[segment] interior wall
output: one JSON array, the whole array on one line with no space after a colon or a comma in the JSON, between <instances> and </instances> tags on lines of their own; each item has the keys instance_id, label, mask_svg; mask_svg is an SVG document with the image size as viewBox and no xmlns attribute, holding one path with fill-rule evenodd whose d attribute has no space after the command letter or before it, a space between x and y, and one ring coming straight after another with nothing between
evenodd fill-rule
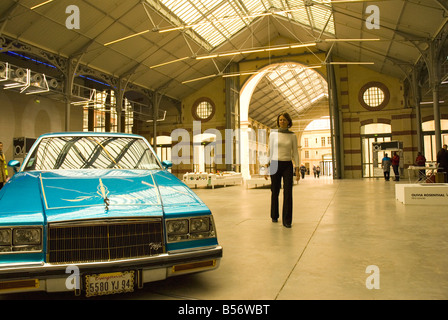
<instances>
[{"instance_id":1,"label":"interior wall","mask_svg":"<svg viewBox=\"0 0 448 320\"><path fill-rule=\"evenodd\" d=\"M7 160L13 159L13 139L19 137L36 138L45 133L65 131L65 103L36 95L27 95L5 90L0 90L0 141L3 142L3 148ZM81 107L72 106L70 117L71 118L70 127L70 131L82 131L83 112Z\"/></svg>"},{"instance_id":2,"label":"interior wall","mask_svg":"<svg viewBox=\"0 0 448 320\"><path fill-rule=\"evenodd\" d=\"M181 107L181 116L180 123L173 126L168 123L159 125L159 132L169 136L176 129L184 129L190 143L189 150L189 159L185 159L182 164L174 164L171 172L181 178L185 172L193 172L193 136L196 134L205 133L208 129L209 133L217 134L216 145L221 148L219 154L224 154L225 150L226 111L225 100L225 80L221 76L205 85L194 93L183 99ZM196 121L193 115L193 108L196 102L202 98L206 98L213 102L215 110L212 118L206 121L196 122L197 126L194 128L194 121ZM185 157L185 154L181 154L187 147L183 144L181 148L173 149L172 157ZM216 170L225 171L225 159L221 157L220 164L218 159ZM178 141L173 141L173 146L177 145L182 140L180 137ZM178 149L180 154L174 154Z\"/></svg>"},{"instance_id":3,"label":"interior wall","mask_svg":"<svg viewBox=\"0 0 448 320\"><path fill-rule=\"evenodd\" d=\"M343 143L342 144L342 153L344 166L342 172L343 178L362 178L362 158L361 135L360 128L364 125L374 123L381 123L390 124L392 128L392 140L403 141L404 151L402 160L405 168L413 163L415 158L414 154L417 150L416 143L416 132L413 128L413 122L415 122L415 116L414 109L407 106L404 102L404 93L403 84L401 80L374 71L366 67L358 65L340 65L335 68L338 96L338 101L341 114ZM386 86L390 93L390 100L382 109L374 110L369 110L363 107L359 100L359 94L363 86L372 81L380 82Z\"/></svg>"}]
</instances>

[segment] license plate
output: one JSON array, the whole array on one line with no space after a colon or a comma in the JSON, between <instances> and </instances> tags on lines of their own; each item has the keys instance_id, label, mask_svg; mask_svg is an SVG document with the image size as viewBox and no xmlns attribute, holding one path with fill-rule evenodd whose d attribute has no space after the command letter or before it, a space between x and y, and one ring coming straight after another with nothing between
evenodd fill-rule
<instances>
[{"instance_id":1,"label":"license plate","mask_svg":"<svg viewBox=\"0 0 448 320\"><path fill-rule=\"evenodd\" d=\"M102 274L86 275L86 296L88 297L101 295L105 295L128 292L132 292L134 289L134 271L124 271L126 272L104 273Z\"/></svg>"}]
</instances>

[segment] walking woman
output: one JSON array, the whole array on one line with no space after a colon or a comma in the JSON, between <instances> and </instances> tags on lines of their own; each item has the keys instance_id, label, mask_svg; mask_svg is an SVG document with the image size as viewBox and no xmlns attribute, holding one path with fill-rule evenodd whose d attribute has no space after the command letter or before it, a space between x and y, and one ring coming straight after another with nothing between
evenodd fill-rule
<instances>
[{"instance_id":1,"label":"walking woman","mask_svg":"<svg viewBox=\"0 0 448 320\"><path fill-rule=\"evenodd\" d=\"M292 126L292 120L288 113L284 112L277 117L278 130L271 132L269 140L271 187L271 217L273 222L278 222L279 214L279 194L281 186L281 181L283 178L283 197L282 222L285 227L290 228L292 223L292 219L293 199L292 195L294 168L293 161L295 165L295 170L296 180L300 180L299 165L298 144L296 135L288 129Z\"/></svg>"}]
</instances>

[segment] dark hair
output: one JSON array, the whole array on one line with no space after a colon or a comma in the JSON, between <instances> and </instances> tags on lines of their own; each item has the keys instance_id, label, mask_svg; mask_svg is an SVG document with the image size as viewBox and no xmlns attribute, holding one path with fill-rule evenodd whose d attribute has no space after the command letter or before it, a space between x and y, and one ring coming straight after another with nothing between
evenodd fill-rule
<instances>
[{"instance_id":1,"label":"dark hair","mask_svg":"<svg viewBox=\"0 0 448 320\"><path fill-rule=\"evenodd\" d=\"M289 122L288 127L289 128L293 127L292 126L292 120L290 116L287 112L282 112L284 113L280 113L277 118L277 126L281 126L279 124L279 120L280 116L281 116L285 117L288 121Z\"/></svg>"}]
</instances>

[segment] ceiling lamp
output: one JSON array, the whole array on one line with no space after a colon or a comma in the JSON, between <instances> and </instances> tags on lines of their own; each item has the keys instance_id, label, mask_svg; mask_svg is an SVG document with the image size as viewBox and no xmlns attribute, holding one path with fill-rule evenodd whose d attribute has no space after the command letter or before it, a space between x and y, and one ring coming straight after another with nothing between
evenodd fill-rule
<instances>
[{"instance_id":1,"label":"ceiling lamp","mask_svg":"<svg viewBox=\"0 0 448 320\"><path fill-rule=\"evenodd\" d=\"M199 56L196 56L196 60L211 59L221 57L231 56L236 55L253 53L258 52L267 52L277 50L296 49L294 48L310 47L315 46L318 44L314 42L310 43L304 43L289 45L285 45L273 47L268 47L256 48L231 52L219 53L212 54Z\"/></svg>"},{"instance_id":2,"label":"ceiling lamp","mask_svg":"<svg viewBox=\"0 0 448 320\"><path fill-rule=\"evenodd\" d=\"M193 79L184 81L181 83L184 84L188 83L202 80L212 78L218 76L218 74L212 74L214 75L210 75L206 76Z\"/></svg>"},{"instance_id":3,"label":"ceiling lamp","mask_svg":"<svg viewBox=\"0 0 448 320\"><path fill-rule=\"evenodd\" d=\"M48 0L46 1L45 1L30 8L30 10L33 10L40 7L53 1L55 0Z\"/></svg>"},{"instance_id":4,"label":"ceiling lamp","mask_svg":"<svg viewBox=\"0 0 448 320\"><path fill-rule=\"evenodd\" d=\"M330 62L331 65L372 65L375 63L373 62Z\"/></svg>"},{"instance_id":5,"label":"ceiling lamp","mask_svg":"<svg viewBox=\"0 0 448 320\"><path fill-rule=\"evenodd\" d=\"M355 42L372 41L379 41L382 40L378 38L356 39L349 39L351 38L341 39L329 38L324 40L326 42Z\"/></svg>"},{"instance_id":6,"label":"ceiling lamp","mask_svg":"<svg viewBox=\"0 0 448 320\"><path fill-rule=\"evenodd\" d=\"M121 39L114 40L104 44L104 46L106 46L129 39L146 33L150 31L151 30L145 30L131 35L120 38Z\"/></svg>"}]
</instances>

